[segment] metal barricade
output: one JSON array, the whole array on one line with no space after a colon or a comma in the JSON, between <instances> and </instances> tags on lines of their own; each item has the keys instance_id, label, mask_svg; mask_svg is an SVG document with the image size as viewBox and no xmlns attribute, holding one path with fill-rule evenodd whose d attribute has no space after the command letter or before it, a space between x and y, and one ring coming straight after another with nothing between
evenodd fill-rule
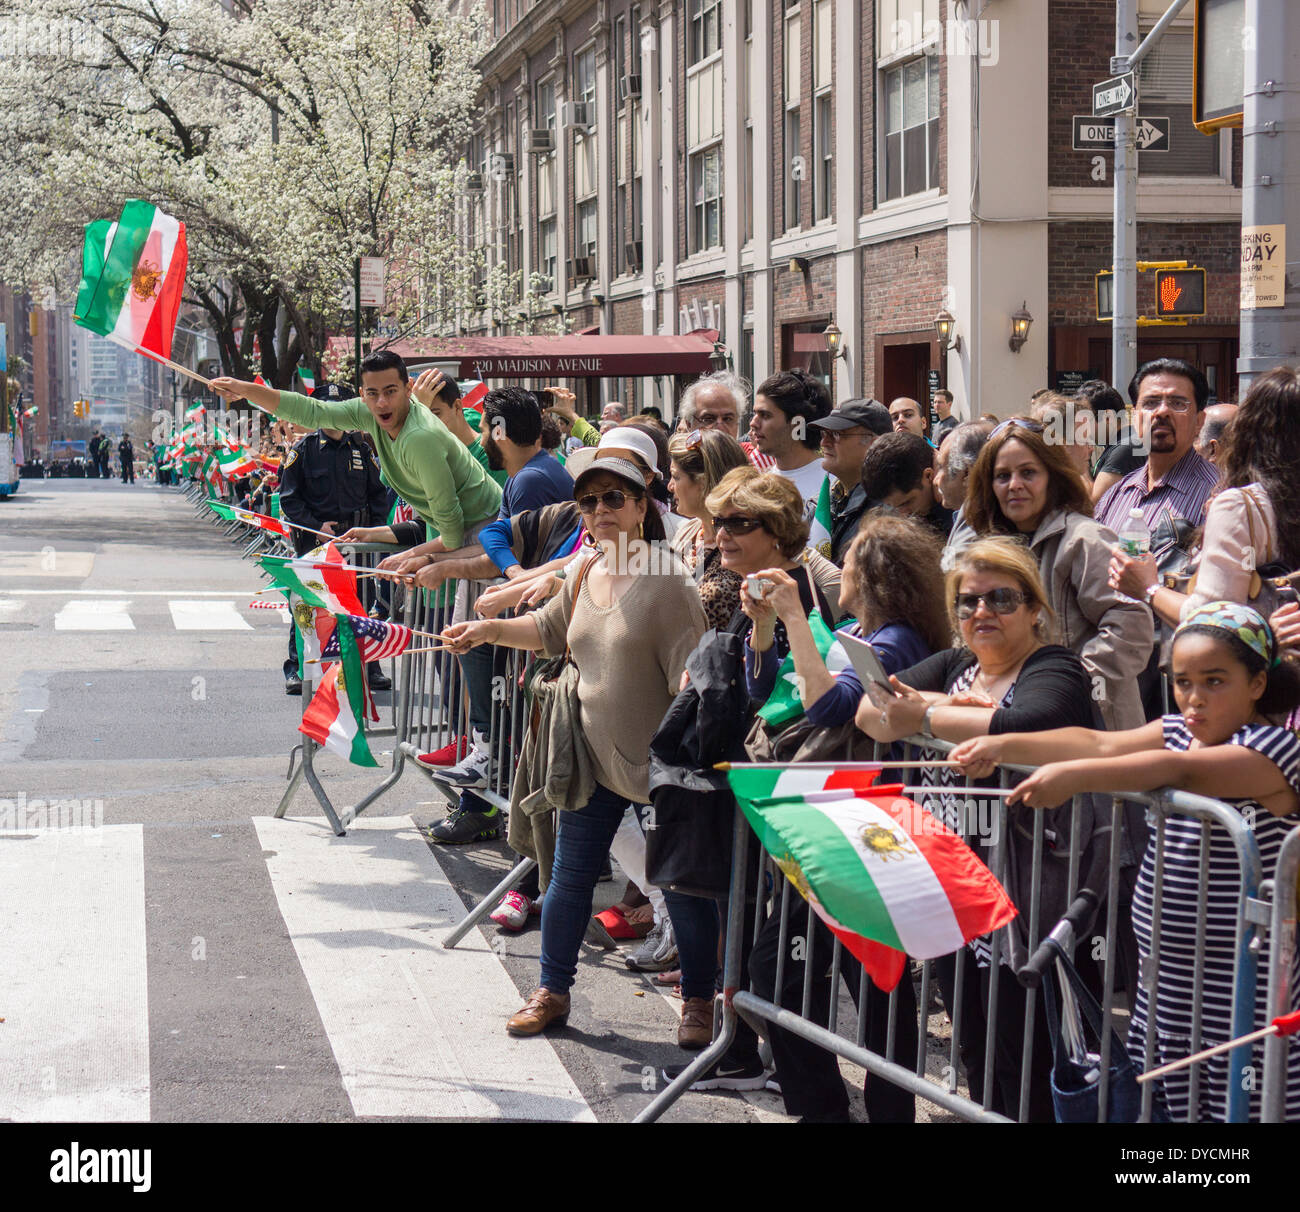
<instances>
[{"instance_id":1,"label":"metal barricade","mask_svg":"<svg viewBox=\"0 0 1300 1212\"><path fill-rule=\"evenodd\" d=\"M1300 875L1300 826L1287 835L1279 853L1273 878L1266 887L1272 899L1267 1007L1266 1014L1269 1020L1293 1012L1297 997L1296 980L1297 880ZM1275 1034L1265 1040L1261 1122L1272 1123L1285 1122L1288 1067L1291 1044L1291 1036Z\"/></svg>"},{"instance_id":2,"label":"metal barricade","mask_svg":"<svg viewBox=\"0 0 1300 1212\"><path fill-rule=\"evenodd\" d=\"M1238 811L1216 800L1169 790L1146 794L1126 793L1095 816L1096 852L1082 834L1088 812L1078 796L1069 807L1068 825L1048 837L1044 812L1032 813L1032 826L1017 833L1015 842L1030 849L1016 861L1029 883L1016 897L1026 933L1026 959L1003 975L1004 929L987 938L987 959L973 961L971 946L906 972L882 1011L879 989L867 1021L868 977L861 972L854 987L847 984L846 969L858 967L837 939L813 962L805 956L815 934L830 939L813 912L790 893L790 883L761 849L755 866L745 858L755 840L742 813L737 809L731 891L727 910L723 997L713 1043L636 1117L638 1122L654 1121L728 1050L741 1018L760 1034L778 1027L962 1119L981 1122L1027 1121L1034 1101L1043 1117L1043 1063L1050 1068L1051 1052L1040 1052L1043 1020L1036 1001L1046 954L1039 946L1068 906L1073 925L1090 915L1091 903L1079 904L1085 857L1103 909L1105 926L1081 941L1080 964L1096 959L1101 972L1092 974L1103 1013L1096 1087L1102 1122L1108 1106L1112 1029L1131 1011L1135 988L1131 973L1124 1000L1116 992L1120 932L1131 928L1121 903L1124 801L1144 804L1151 826L1155 888L1163 888L1168 826L1173 819L1200 821L1201 869L1207 868L1211 830L1224 832L1241 878L1235 913L1231 999L1232 1038L1248 1032L1254 1020L1261 929L1260 860L1255 838ZM1003 798L991 799L987 787L907 787L906 794L928 807L943 793L961 800L959 831L974 847L994 835L981 856L1007 887L1013 827ZM1154 896L1151 911L1150 952L1137 977L1146 995L1147 1025L1142 1039L1128 1044L1139 1069L1152 1069L1161 989L1158 982L1165 925L1163 897ZM1189 1052L1202 1047L1201 997L1207 976L1206 883L1202 879L1191 967L1196 990ZM776 931L775 973L762 972L772 998L741 987L742 941L759 935L767 945ZM1044 921L1044 862L1048 847L1065 870L1063 905ZM1251 1091L1231 1081L1219 1116L1230 1122L1249 1118ZM916 995L916 1053L900 1049L901 1010ZM951 1024L943 1047L944 1024L931 1013L931 993L941 984ZM815 986L830 979L825 1020L809 1016ZM937 741L911 737L905 757L916 751L939 755L953 747ZM1139 1119L1149 1122L1157 1110L1153 1083L1144 1085ZM856 993L856 1021L846 1024L841 1015L842 995ZM1250 1063L1250 1047L1233 1050L1229 1063L1233 1073ZM999 1098L998 1069L1006 1091L1011 1074L1019 1085L1013 1096ZM1028 768L1003 768L1003 787ZM790 942L798 937L805 952L802 960L792 957ZM983 1019L974 1033L964 1019L972 1013ZM1073 932L1063 931L1067 954L1074 950ZM802 976L793 968L793 986L784 970L803 961ZM1197 1078L1192 1078L1191 1114L1195 1116ZM885 1043L868 1047L868 1029ZM1031 1091L1036 1059L1041 1085ZM746 903L747 882L753 900L752 917ZM967 988L971 980L979 980L985 991ZM1007 1059L1018 1053L1019 1071ZM1052 894L1062 903L1060 883ZM890 758L877 747L886 768Z\"/></svg>"}]
</instances>

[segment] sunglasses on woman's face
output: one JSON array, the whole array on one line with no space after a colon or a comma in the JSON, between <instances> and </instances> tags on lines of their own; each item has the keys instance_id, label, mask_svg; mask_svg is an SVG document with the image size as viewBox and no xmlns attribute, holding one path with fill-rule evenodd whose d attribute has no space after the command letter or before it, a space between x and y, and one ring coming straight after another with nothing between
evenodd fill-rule
<instances>
[{"instance_id":1,"label":"sunglasses on woman's face","mask_svg":"<svg viewBox=\"0 0 1300 1212\"><path fill-rule=\"evenodd\" d=\"M1008 615L1015 612L1021 605L1029 600L1026 594L1021 591L1003 587L981 594L966 593L958 594L955 599L955 614L960 619L968 619L974 616L981 602L985 603L989 610L998 615Z\"/></svg>"},{"instance_id":2,"label":"sunglasses on woman's face","mask_svg":"<svg viewBox=\"0 0 1300 1212\"><path fill-rule=\"evenodd\" d=\"M738 515L726 517L713 517L712 521L715 531L724 530L734 536L747 535L764 526L761 519L751 518Z\"/></svg>"},{"instance_id":3,"label":"sunglasses on woman's face","mask_svg":"<svg viewBox=\"0 0 1300 1212\"><path fill-rule=\"evenodd\" d=\"M604 504L610 511L616 511L622 508L629 499L640 500L640 496L626 493L620 490L610 490L599 495L593 494L585 495L577 499L577 504L582 514L594 514L599 504Z\"/></svg>"}]
</instances>

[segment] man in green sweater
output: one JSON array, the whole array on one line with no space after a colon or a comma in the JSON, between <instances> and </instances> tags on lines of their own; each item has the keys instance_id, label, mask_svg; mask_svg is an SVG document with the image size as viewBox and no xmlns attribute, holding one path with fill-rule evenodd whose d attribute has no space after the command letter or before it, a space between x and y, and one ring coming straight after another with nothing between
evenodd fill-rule
<instances>
[{"instance_id":1,"label":"man in green sweater","mask_svg":"<svg viewBox=\"0 0 1300 1212\"><path fill-rule=\"evenodd\" d=\"M447 552L462 548L481 526L495 519L500 508L501 490L465 447L426 407L412 407L411 382L403 359L389 350L364 357L361 364L361 399L326 403L250 382L221 377L212 380L213 389L228 402L243 399L292 423L312 428L363 430L373 437L385 481L438 533Z\"/></svg>"}]
</instances>

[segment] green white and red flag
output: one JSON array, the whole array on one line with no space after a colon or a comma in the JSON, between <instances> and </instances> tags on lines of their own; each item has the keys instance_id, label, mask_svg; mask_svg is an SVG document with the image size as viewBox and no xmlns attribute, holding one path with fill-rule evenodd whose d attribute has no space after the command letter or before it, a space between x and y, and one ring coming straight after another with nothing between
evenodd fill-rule
<instances>
[{"instance_id":1,"label":"green white and red flag","mask_svg":"<svg viewBox=\"0 0 1300 1212\"><path fill-rule=\"evenodd\" d=\"M905 954L923 960L953 953L972 939L996 930L1016 916L1016 908L994 875L958 835L894 787L873 785L884 763L831 769L813 766L733 766L728 777L739 804L762 844L835 935L859 959L880 988L890 989L902 975Z\"/></svg>"},{"instance_id":2,"label":"green white and red flag","mask_svg":"<svg viewBox=\"0 0 1300 1212\"><path fill-rule=\"evenodd\" d=\"M316 384L316 380L314 374L309 368L302 366L298 366L295 373L302 387L302 394L310 395L314 389Z\"/></svg>"},{"instance_id":3,"label":"green white and red flag","mask_svg":"<svg viewBox=\"0 0 1300 1212\"><path fill-rule=\"evenodd\" d=\"M464 408L479 409L488 392L488 387L482 380L468 381L458 384L461 391L460 407Z\"/></svg>"},{"instance_id":4,"label":"green white and red flag","mask_svg":"<svg viewBox=\"0 0 1300 1212\"><path fill-rule=\"evenodd\" d=\"M185 410L184 415L184 419L187 424L195 424L200 423L206 412L205 406L200 403L195 403Z\"/></svg>"},{"instance_id":5,"label":"green white and red flag","mask_svg":"<svg viewBox=\"0 0 1300 1212\"><path fill-rule=\"evenodd\" d=\"M275 585L290 592L309 605L326 609L332 614L366 614L356 592L355 573L343 567L342 557L334 543L329 543L323 549L317 548L303 557L258 556L256 560Z\"/></svg>"},{"instance_id":6,"label":"green white and red flag","mask_svg":"<svg viewBox=\"0 0 1300 1212\"><path fill-rule=\"evenodd\" d=\"M116 224L105 226L103 221L87 225L83 250L83 276L73 317L79 325L156 360L170 360L175 323L183 289L187 258L185 225L144 200L132 199L126 203Z\"/></svg>"},{"instance_id":7,"label":"green white and red flag","mask_svg":"<svg viewBox=\"0 0 1300 1212\"><path fill-rule=\"evenodd\" d=\"M235 479L249 474L256 466L256 461L250 451L233 451L226 447L218 447L215 452L215 456L222 470L222 474L229 479Z\"/></svg>"},{"instance_id":8,"label":"green white and red flag","mask_svg":"<svg viewBox=\"0 0 1300 1212\"><path fill-rule=\"evenodd\" d=\"M253 381L255 385L264 387L269 386L266 382L262 375L259 373L254 376Z\"/></svg>"},{"instance_id":9,"label":"green white and red flag","mask_svg":"<svg viewBox=\"0 0 1300 1212\"><path fill-rule=\"evenodd\" d=\"M228 505L222 502L208 501L209 507L226 521L237 521L286 537L290 536L290 528L284 523L268 515Z\"/></svg>"},{"instance_id":10,"label":"green white and red flag","mask_svg":"<svg viewBox=\"0 0 1300 1212\"><path fill-rule=\"evenodd\" d=\"M378 765L367 745L364 732L365 678L356 643L348 627L337 628L341 658L327 670L319 687L303 714L299 730L328 750L337 753L358 766L374 767Z\"/></svg>"}]
</instances>

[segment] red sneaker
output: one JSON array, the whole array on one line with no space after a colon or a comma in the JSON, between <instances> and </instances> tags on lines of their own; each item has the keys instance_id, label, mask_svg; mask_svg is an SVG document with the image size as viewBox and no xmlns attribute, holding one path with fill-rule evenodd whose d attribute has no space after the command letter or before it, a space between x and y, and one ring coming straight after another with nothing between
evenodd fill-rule
<instances>
[{"instance_id":1,"label":"red sneaker","mask_svg":"<svg viewBox=\"0 0 1300 1212\"><path fill-rule=\"evenodd\" d=\"M419 755L416 759L420 764L437 767L446 767L454 765L461 761L467 754L469 749L469 741L465 735L437 750L425 754Z\"/></svg>"}]
</instances>

